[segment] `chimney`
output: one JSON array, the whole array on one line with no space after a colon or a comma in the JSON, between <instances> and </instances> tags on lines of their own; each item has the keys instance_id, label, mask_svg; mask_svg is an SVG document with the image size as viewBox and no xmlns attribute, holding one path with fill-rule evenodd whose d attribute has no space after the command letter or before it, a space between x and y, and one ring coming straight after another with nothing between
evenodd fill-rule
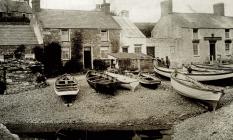
<instances>
[{"instance_id":1,"label":"chimney","mask_svg":"<svg viewBox=\"0 0 233 140\"><path fill-rule=\"evenodd\" d=\"M96 4L96 9L94 10L98 11L101 11L101 4Z\"/></svg>"},{"instance_id":2,"label":"chimney","mask_svg":"<svg viewBox=\"0 0 233 140\"><path fill-rule=\"evenodd\" d=\"M166 0L162 1L160 5L161 5L161 17L165 16L172 13L173 11L173 7L172 0Z\"/></svg>"},{"instance_id":3,"label":"chimney","mask_svg":"<svg viewBox=\"0 0 233 140\"><path fill-rule=\"evenodd\" d=\"M104 0L103 3L102 5L101 3L101 9L104 13L105 11L105 14L110 14L110 3L106 3L106 0Z\"/></svg>"},{"instance_id":4,"label":"chimney","mask_svg":"<svg viewBox=\"0 0 233 140\"><path fill-rule=\"evenodd\" d=\"M122 17L125 17L129 18L129 11L127 10L122 10L120 13L121 18Z\"/></svg>"},{"instance_id":5,"label":"chimney","mask_svg":"<svg viewBox=\"0 0 233 140\"><path fill-rule=\"evenodd\" d=\"M218 4L214 4L213 8L214 10L214 14L218 16L225 16L225 12L224 3L216 3Z\"/></svg>"},{"instance_id":6,"label":"chimney","mask_svg":"<svg viewBox=\"0 0 233 140\"><path fill-rule=\"evenodd\" d=\"M40 4L40 0L32 0L32 9L33 13L41 12L40 11L41 9Z\"/></svg>"}]
</instances>

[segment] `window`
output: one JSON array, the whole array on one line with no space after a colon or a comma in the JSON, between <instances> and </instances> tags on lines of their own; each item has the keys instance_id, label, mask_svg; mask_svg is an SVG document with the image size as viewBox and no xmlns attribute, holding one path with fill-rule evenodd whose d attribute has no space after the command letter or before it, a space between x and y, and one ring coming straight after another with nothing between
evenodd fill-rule
<instances>
[{"instance_id":1,"label":"window","mask_svg":"<svg viewBox=\"0 0 233 140\"><path fill-rule=\"evenodd\" d=\"M175 54L175 46L170 46L170 54Z\"/></svg>"},{"instance_id":2,"label":"window","mask_svg":"<svg viewBox=\"0 0 233 140\"><path fill-rule=\"evenodd\" d=\"M61 40L64 41L69 41L69 30L67 29L62 29L61 32Z\"/></svg>"},{"instance_id":3,"label":"window","mask_svg":"<svg viewBox=\"0 0 233 140\"><path fill-rule=\"evenodd\" d=\"M105 42L108 41L108 31L106 30L101 30L101 41Z\"/></svg>"},{"instance_id":4,"label":"window","mask_svg":"<svg viewBox=\"0 0 233 140\"><path fill-rule=\"evenodd\" d=\"M109 46L101 46L100 50L101 58L107 58L107 56L109 52Z\"/></svg>"},{"instance_id":5,"label":"window","mask_svg":"<svg viewBox=\"0 0 233 140\"><path fill-rule=\"evenodd\" d=\"M225 37L226 39L230 38L230 30L229 29L225 29Z\"/></svg>"},{"instance_id":6,"label":"window","mask_svg":"<svg viewBox=\"0 0 233 140\"><path fill-rule=\"evenodd\" d=\"M122 47L122 52L127 53L128 53L128 47Z\"/></svg>"},{"instance_id":7,"label":"window","mask_svg":"<svg viewBox=\"0 0 233 140\"><path fill-rule=\"evenodd\" d=\"M198 39L198 29L193 29L193 39Z\"/></svg>"},{"instance_id":8,"label":"window","mask_svg":"<svg viewBox=\"0 0 233 140\"><path fill-rule=\"evenodd\" d=\"M198 56L199 54L199 50L198 43L193 43L193 54L194 56Z\"/></svg>"},{"instance_id":9,"label":"window","mask_svg":"<svg viewBox=\"0 0 233 140\"><path fill-rule=\"evenodd\" d=\"M226 54L230 54L230 43L225 43L225 50Z\"/></svg>"},{"instance_id":10,"label":"window","mask_svg":"<svg viewBox=\"0 0 233 140\"><path fill-rule=\"evenodd\" d=\"M70 60L70 48L62 48L62 60Z\"/></svg>"},{"instance_id":11,"label":"window","mask_svg":"<svg viewBox=\"0 0 233 140\"><path fill-rule=\"evenodd\" d=\"M135 47L135 53L140 54L141 52L141 47Z\"/></svg>"}]
</instances>

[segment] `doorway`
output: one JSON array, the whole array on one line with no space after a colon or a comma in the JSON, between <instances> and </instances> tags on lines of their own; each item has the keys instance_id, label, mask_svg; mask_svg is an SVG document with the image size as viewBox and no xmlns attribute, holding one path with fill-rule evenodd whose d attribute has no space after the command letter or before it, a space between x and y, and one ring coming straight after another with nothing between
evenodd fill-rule
<instances>
[{"instance_id":1,"label":"doorway","mask_svg":"<svg viewBox=\"0 0 233 140\"><path fill-rule=\"evenodd\" d=\"M151 57L155 58L155 47L147 47L147 55L151 56Z\"/></svg>"},{"instance_id":2,"label":"doorway","mask_svg":"<svg viewBox=\"0 0 233 140\"><path fill-rule=\"evenodd\" d=\"M216 59L216 44L215 46L216 42L217 41L210 41L210 61L215 61Z\"/></svg>"},{"instance_id":3,"label":"doorway","mask_svg":"<svg viewBox=\"0 0 233 140\"><path fill-rule=\"evenodd\" d=\"M92 67L92 58L91 47L85 47L84 50L84 68L87 69L91 69Z\"/></svg>"}]
</instances>

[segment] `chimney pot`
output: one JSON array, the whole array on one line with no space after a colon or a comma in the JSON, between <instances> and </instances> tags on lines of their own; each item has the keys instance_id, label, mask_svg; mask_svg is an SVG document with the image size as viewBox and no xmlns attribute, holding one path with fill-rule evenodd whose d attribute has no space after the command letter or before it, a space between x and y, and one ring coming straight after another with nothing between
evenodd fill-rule
<instances>
[{"instance_id":1,"label":"chimney pot","mask_svg":"<svg viewBox=\"0 0 233 140\"><path fill-rule=\"evenodd\" d=\"M122 10L120 14L120 16L129 18L129 11L127 10Z\"/></svg>"},{"instance_id":2,"label":"chimney pot","mask_svg":"<svg viewBox=\"0 0 233 140\"><path fill-rule=\"evenodd\" d=\"M40 12L41 8L40 4L40 0L32 0L32 9L33 13L35 13Z\"/></svg>"},{"instance_id":3,"label":"chimney pot","mask_svg":"<svg viewBox=\"0 0 233 140\"><path fill-rule=\"evenodd\" d=\"M173 13L173 7L172 0L166 0L162 1L160 5L161 5L161 17L165 16L169 14Z\"/></svg>"},{"instance_id":4,"label":"chimney pot","mask_svg":"<svg viewBox=\"0 0 233 140\"><path fill-rule=\"evenodd\" d=\"M216 3L218 4L214 4L213 8L214 10L214 14L218 16L225 16L225 12L224 3Z\"/></svg>"}]
</instances>

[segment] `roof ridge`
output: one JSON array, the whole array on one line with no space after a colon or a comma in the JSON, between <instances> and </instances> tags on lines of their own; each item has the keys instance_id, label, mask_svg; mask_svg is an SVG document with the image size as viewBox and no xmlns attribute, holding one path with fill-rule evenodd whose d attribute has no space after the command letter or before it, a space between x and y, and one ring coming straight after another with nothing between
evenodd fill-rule
<instances>
[{"instance_id":1,"label":"roof ridge","mask_svg":"<svg viewBox=\"0 0 233 140\"><path fill-rule=\"evenodd\" d=\"M52 11L73 11L86 12L90 12L101 13L105 13L102 11L88 10L80 10L76 9L78 10L74 9L44 9L42 8L41 10L47 11L45 10Z\"/></svg>"}]
</instances>

